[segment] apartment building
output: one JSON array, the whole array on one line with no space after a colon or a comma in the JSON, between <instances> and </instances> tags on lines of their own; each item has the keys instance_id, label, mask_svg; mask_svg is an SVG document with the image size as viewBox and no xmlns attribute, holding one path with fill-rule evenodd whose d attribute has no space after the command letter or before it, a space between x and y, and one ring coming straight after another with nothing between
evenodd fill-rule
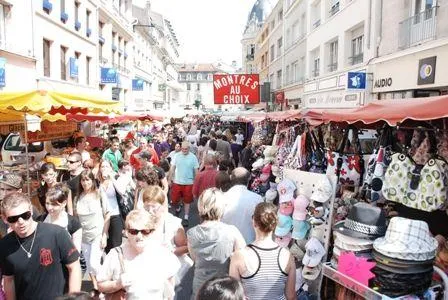
<instances>
[{"instance_id":1,"label":"apartment building","mask_svg":"<svg viewBox=\"0 0 448 300\"><path fill-rule=\"evenodd\" d=\"M445 69L448 64L448 0L407 0L405 1L381 1L382 16L378 23L380 28L380 34L378 38L378 58L374 59L372 90L374 99L415 98L448 94L448 78Z\"/></svg>"}]
</instances>

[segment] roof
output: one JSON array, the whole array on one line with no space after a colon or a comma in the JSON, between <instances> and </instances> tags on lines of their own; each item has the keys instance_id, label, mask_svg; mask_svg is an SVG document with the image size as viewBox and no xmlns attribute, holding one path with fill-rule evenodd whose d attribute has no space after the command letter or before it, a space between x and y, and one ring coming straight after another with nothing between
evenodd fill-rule
<instances>
[{"instance_id":1,"label":"roof","mask_svg":"<svg viewBox=\"0 0 448 300\"><path fill-rule=\"evenodd\" d=\"M246 25L246 29L251 26L249 25L254 22L258 24L262 24L270 14L275 5L277 4L278 0L256 0L256 1L253 6L251 11L248 16L247 24Z\"/></svg>"},{"instance_id":2,"label":"roof","mask_svg":"<svg viewBox=\"0 0 448 300\"><path fill-rule=\"evenodd\" d=\"M217 72L220 70L217 68L212 64L207 63L209 64L178 64L176 67L179 73L186 72Z\"/></svg>"}]
</instances>

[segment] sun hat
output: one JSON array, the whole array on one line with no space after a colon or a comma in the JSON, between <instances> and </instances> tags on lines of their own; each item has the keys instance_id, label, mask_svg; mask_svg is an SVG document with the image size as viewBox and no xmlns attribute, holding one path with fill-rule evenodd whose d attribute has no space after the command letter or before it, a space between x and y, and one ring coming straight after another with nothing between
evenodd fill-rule
<instances>
[{"instance_id":1,"label":"sun hat","mask_svg":"<svg viewBox=\"0 0 448 300\"><path fill-rule=\"evenodd\" d=\"M357 238L352 237L344 235L339 232L335 231L334 234L335 238L335 242L337 240L339 241L341 245L348 245L348 247L355 246L367 247L364 249L372 249L373 247L373 240ZM342 248L346 249L346 246Z\"/></svg>"},{"instance_id":2,"label":"sun hat","mask_svg":"<svg viewBox=\"0 0 448 300\"><path fill-rule=\"evenodd\" d=\"M293 204L294 208L293 217L294 220L305 220L307 215L307 208L310 202L307 197L303 195L299 195L294 199Z\"/></svg>"},{"instance_id":3,"label":"sun hat","mask_svg":"<svg viewBox=\"0 0 448 300\"><path fill-rule=\"evenodd\" d=\"M302 220L297 220L293 219L293 225L292 238L297 240L301 240L305 238L310 228L310 224L306 221Z\"/></svg>"},{"instance_id":4,"label":"sun hat","mask_svg":"<svg viewBox=\"0 0 448 300\"><path fill-rule=\"evenodd\" d=\"M424 261L434 259L436 254L436 250L438 246L437 240L431 236L427 223L423 221L410 219L399 217L393 217L391 220L384 237L375 240L373 246L376 251L386 256L406 260Z\"/></svg>"},{"instance_id":5,"label":"sun hat","mask_svg":"<svg viewBox=\"0 0 448 300\"><path fill-rule=\"evenodd\" d=\"M316 189L310 198L313 201L324 203L330 199L333 193L333 190L332 185L328 177L324 176L317 184Z\"/></svg>"},{"instance_id":6,"label":"sun hat","mask_svg":"<svg viewBox=\"0 0 448 300\"><path fill-rule=\"evenodd\" d=\"M2 183L12 187L16 189L18 189L22 188L23 184L23 179L20 175L13 173L7 173L9 174L5 174L0 180L0 183Z\"/></svg>"},{"instance_id":7,"label":"sun hat","mask_svg":"<svg viewBox=\"0 0 448 300\"><path fill-rule=\"evenodd\" d=\"M270 164L266 164L262 169L262 174L260 176L260 180L263 182L265 182L270 178L271 174L272 165Z\"/></svg>"},{"instance_id":8,"label":"sun hat","mask_svg":"<svg viewBox=\"0 0 448 300\"><path fill-rule=\"evenodd\" d=\"M289 179L285 178L277 185L277 190L279 194L279 201L280 203L293 200L294 196L294 192L296 189L296 187L293 181Z\"/></svg>"},{"instance_id":9,"label":"sun hat","mask_svg":"<svg viewBox=\"0 0 448 300\"><path fill-rule=\"evenodd\" d=\"M316 280L320 273L322 268L321 264L319 264L314 267L306 266L303 267L302 273L302 277L305 279L310 280Z\"/></svg>"},{"instance_id":10,"label":"sun hat","mask_svg":"<svg viewBox=\"0 0 448 300\"><path fill-rule=\"evenodd\" d=\"M288 202L283 202L279 204L279 214L287 216L291 216L291 215L293 212L294 207L292 201L286 201Z\"/></svg>"},{"instance_id":11,"label":"sun hat","mask_svg":"<svg viewBox=\"0 0 448 300\"><path fill-rule=\"evenodd\" d=\"M288 247L289 244L291 240L291 234L290 232L284 236L277 236L275 237L275 241L280 247L284 247L284 248Z\"/></svg>"},{"instance_id":12,"label":"sun hat","mask_svg":"<svg viewBox=\"0 0 448 300\"><path fill-rule=\"evenodd\" d=\"M317 239L313 237L311 237L305 246L306 251L302 261L302 263L306 266L310 267L314 267L321 263L323 257L326 253L326 252L321 242Z\"/></svg>"},{"instance_id":13,"label":"sun hat","mask_svg":"<svg viewBox=\"0 0 448 300\"><path fill-rule=\"evenodd\" d=\"M356 238L373 240L384 235L386 230L386 216L384 211L377 207L375 207L366 203L361 202L355 204L350 210L346 219L340 222L333 227L334 231L344 235Z\"/></svg>"},{"instance_id":14,"label":"sun hat","mask_svg":"<svg viewBox=\"0 0 448 300\"><path fill-rule=\"evenodd\" d=\"M286 235L291 231L292 223L292 218L289 216L278 214L278 223L275 230L275 234L276 236L280 236L282 237Z\"/></svg>"}]
</instances>

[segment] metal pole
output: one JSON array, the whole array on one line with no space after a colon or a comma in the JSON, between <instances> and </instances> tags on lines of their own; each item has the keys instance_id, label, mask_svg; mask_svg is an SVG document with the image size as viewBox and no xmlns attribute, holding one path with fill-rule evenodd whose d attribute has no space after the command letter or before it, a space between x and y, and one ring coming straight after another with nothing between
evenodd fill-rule
<instances>
[{"instance_id":1,"label":"metal pole","mask_svg":"<svg viewBox=\"0 0 448 300\"><path fill-rule=\"evenodd\" d=\"M27 191L29 198L31 195L30 174L29 165L29 161L28 142L28 138L27 131L28 133L27 118L27 114L25 111L24 116L24 133L25 143L26 171L27 187Z\"/></svg>"}]
</instances>

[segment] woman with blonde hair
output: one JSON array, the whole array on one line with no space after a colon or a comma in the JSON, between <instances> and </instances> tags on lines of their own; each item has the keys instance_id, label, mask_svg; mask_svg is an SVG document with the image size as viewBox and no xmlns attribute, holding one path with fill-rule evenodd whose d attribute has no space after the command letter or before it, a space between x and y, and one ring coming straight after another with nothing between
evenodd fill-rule
<instances>
[{"instance_id":1,"label":"woman with blonde hair","mask_svg":"<svg viewBox=\"0 0 448 300\"><path fill-rule=\"evenodd\" d=\"M296 273L295 265L293 257L287 248L279 247L273 239L273 232L277 225L278 219L276 206L270 203L262 202L256 206L253 217L253 225L256 235L255 241L250 244L245 248L237 252L232 256L229 275L241 281L243 285L246 296L250 299L270 299L274 300L279 299L284 299L291 300L296 299L295 291Z\"/></svg>"},{"instance_id":2,"label":"woman with blonde hair","mask_svg":"<svg viewBox=\"0 0 448 300\"><path fill-rule=\"evenodd\" d=\"M102 198L97 186L93 173L89 170L85 170L80 174L79 197L76 202L76 211L82 227L82 239L81 248L86 261L87 269L86 271L90 276L92 280L95 292L97 288L95 277L100 266L103 250L106 246L110 219L107 210L107 204L104 198Z\"/></svg>"},{"instance_id":3,"label":"woman with blonde hair","mask_svg":"<svg viewBox=\"0 0 448 300\"><path fill-rule=\"evenodd\" d=\"M226 224L220 221L224 211L224 195L218 188L211 188L204 191L199 198L198 203L198 210L202 223L192 228L187 232L188 246L189 252L195 264L195 268L193 280L193 292L192 299L195 299L198 291L202 284L212 277L228 275L229 269L230 257L234 251L241 249L245 246L245 240L239 231L235 226Z\"/></svg>"},{"instance_id":4,"label":"woman with blonde hair","mask_svg":"<svg viewBox=\"0 0 448 300\"><path fill-rule=\"evenodd\" d=\"M127 238L120 247L112 249L107 255L97 278L100 291L107 294L114 293L120 290L126 290L126 299L140 299L163 300L168 290L174 291L174 276L177 272L179 267L179 263L176 257L169 250L162 246L158 240L154 235L156 228L156 217L144 210L132 210L126 218L125 227Z\"/></svg>"}]
</instances>

